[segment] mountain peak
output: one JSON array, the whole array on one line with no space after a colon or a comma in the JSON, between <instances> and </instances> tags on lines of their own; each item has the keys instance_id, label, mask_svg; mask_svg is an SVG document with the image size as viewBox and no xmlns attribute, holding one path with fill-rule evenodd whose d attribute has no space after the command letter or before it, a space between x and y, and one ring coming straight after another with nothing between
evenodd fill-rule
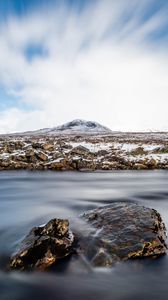
<instances>
[{"instance_id":1,"label":"mountain peak","mask_svg":"<svg viewBox=\"0 0 168 300\"><path fill-rule=\"evenodd\" d=\"M93 132L108 133L112 131L108 128L94 121L88 121L81 119L76 119L69 122L55 128L56 130L64 132L76 132L87 133L95 133Z\"/></svg>"},{"instance_id":2,"label":"mountain peak","mask_svg":"<svg viewBox=\"0 0 168 300\"><path fill-rule=\"evenodd\" d=\"M64 134L76 134L74 133L81 134L85 134L89 133L98 134L98 133L107 134L112 132L110 129L102 125L97 122L93 121L88 121L81 119L75 119L71 121L59 126L51 128L43 128L39 130L24 132L20 133L16 133L13 135L30 135L28 136L46 135L50 136L59 134L63 133Z\"/></svg>"}]
</instances>

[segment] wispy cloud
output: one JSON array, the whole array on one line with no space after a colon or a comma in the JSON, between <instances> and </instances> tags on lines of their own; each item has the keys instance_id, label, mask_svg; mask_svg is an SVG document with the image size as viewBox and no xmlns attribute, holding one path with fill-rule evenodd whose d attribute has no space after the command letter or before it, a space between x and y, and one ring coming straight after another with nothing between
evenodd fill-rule
<instances>
[{"instance_id":1,"label":"wispy cloud","mask_svg":"<svg viewBox=\"0 0 168 300\"><path fill-rule=\"evenodd\" d=\"M166 5L153 9L154 0L143 1L117 0L112 1L104 0L102 1L91 1L80 11L69 5L61 5L36 10L19 17L13 16L0 25L0 84L4 86L8 94L18 100L17 104L0 113L0 132L27 130L43 127L56 125L74 118L92 119L101 122L115 130L163 130L168 129L166 112L168 108L167 100L168 96L168 90L167 79L168 75L167 36L168 32L167 9ZM27 104L31 109L27 110L17 106L19 100L27 108Z\"/></svg>"}]
</instances>

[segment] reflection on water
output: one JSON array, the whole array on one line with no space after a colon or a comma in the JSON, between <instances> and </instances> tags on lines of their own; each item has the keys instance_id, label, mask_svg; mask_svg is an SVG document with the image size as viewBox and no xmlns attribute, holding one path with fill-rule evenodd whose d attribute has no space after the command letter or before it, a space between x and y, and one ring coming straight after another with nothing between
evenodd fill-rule
<instances>
[{"instance_id":1,"label":"reflection on water","mask_svg":"<svg viewBox=\"0 0 168 300\"><path fill-rule=\"evenodd\" d=\"M69 218L72 224L77 221L77 216L86 210L117 201L133 201L143 205L157 209L161 214L168 228L168 171L124 171L93 173L87 173L65 172L61 173L47 172L22 172L4 172L0 173L0 264L1 268L0 279L0 299L41 299L56 299L60 300L73 299L119 299L162 299L167 299L168 287L167 283L168 273L168 260L166 256L156 260L137 260L119 264L111 270L95 270L91 273L86 266L81 267L76 258L72 258L66 265L59 266L58 270L52 270L52 272L43 274L32 274L6 273L2 270L9 256L23 237L34 225L38 225L44 223L53 217Z\"/></svg>"}]
</instances>

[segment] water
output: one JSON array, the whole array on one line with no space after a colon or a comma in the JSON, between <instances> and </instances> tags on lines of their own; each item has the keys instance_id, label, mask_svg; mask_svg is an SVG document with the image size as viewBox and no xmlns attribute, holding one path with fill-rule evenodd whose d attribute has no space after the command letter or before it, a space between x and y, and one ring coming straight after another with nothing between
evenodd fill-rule
<instances>
[{"instance_id":1,"label":"water","mask_svg":"<svg viewBox=\"0 0 168 300\"><path fill-rule=\"evenodd\" d=\"M139 299L168 299L168 260L167 255L155 260L148 259L131 261L119 264L114 268L110 270L102 269L98 269L91 271L85 266L78 266L78 262L73 258L64 265L58 267L58 271L53 270L47 273L28 273L30 274L16 272L10 273L5 272L4 267L9 257L25 234L27 234L32 227L36 225L42 224L54 217L68 218L74 226L77 221L77 216L81 213L87 210L116 201L133 201L143 205L157 209L161 214L168 229L168 171L123 171L92 173L62 172L25 172L0 172L0 269L0 299L24 300L31 299L56 299L60 300L75 299L93 299L97 300L104 299L124 300Z\"/></svg>"}]
</instances>

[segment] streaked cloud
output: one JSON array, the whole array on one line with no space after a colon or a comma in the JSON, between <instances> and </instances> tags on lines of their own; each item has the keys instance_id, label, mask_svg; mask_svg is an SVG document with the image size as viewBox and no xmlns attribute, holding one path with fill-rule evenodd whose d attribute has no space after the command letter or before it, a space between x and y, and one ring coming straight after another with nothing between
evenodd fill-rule
<instances>
[{"instance_id":1,"label":"streaked cloud","mask_svg":"<svg viewBox=\"0 0 168 300\"><path fill-rule=\"evenodd\" d=\"M167 4L153 8L154 0L131 1L126 0L89 1L80 11L70 4L59 5L39 8L21 16L13 15L0 25L0 83L10 98L14 100L12 105L0 112L0 132L21 131L57 125L75 118L89 119L97 121L115 130L133 131L138 130L168 130L166 114L168 107L167 101L168 95L167 79L168 75L167 35L168 33Z\"/></svg>"}]
</instances>

